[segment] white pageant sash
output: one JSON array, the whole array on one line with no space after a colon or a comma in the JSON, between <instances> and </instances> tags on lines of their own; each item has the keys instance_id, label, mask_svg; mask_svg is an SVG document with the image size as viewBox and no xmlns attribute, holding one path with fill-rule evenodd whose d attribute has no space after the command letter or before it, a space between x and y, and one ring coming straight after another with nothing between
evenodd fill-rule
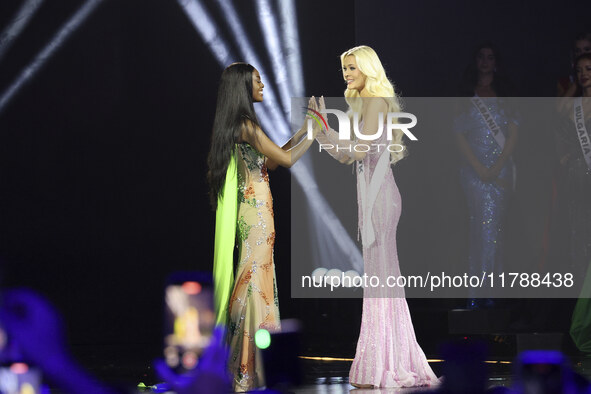
<instances>
[{"instance_id":1,"label":"white pageant sash","mask_svg":"<svg viewBox=\"0 0 591 394\"><path fill-rule=\"evenodd\" d=\"M591 170L591 146L590 142L589 135L586 128L581 96L574 99L574 121L581 149L586 162L589 169Z\"/></svg>"},{"instance_id":2,"label":"white pageant sash","mask_svg":"<svg viewBox=\"0 0 591 394\"><path fill-rule=\"evenodd\" d=\"M503 151L505 143L505 137L500 128L494 119L488 108L483 101L479 96L474 96L471 100L474 105L480 113L482 117L498 145ZM516 170L515 163L511 160L512 169L513 175L513 191L516 187Z\"/></svg>"},{"instance_id":3,"label":"white pageant sash","mask_svg":"<svg viewBox=\"0 0 591 394\"><path fill-rule=\"evenodd\" d=\"M493 116L490 112L488 108L479 96L474 96L471 100L474 105L479 111L489 130L493 136L495 140L502 150L504 149L505 141L505 137L500 128L495 121Z\"/></svg>"},{"instance_id":4,"label":"white pageant sash","mask_svg":"<svg viewBox=\"0 0 591 394\"><path fill-rule=\"evenodd\" d=\"M364 248L370 247L375 241L375 234L371 218L375 202L390 164L390 154L388 150L384 149L374 170L371 180L367 183L366 175L364 171L364 167L362 162L358 162L358 180L360 189L363 217L362 244Z\"/></svg>"}]
</instances>

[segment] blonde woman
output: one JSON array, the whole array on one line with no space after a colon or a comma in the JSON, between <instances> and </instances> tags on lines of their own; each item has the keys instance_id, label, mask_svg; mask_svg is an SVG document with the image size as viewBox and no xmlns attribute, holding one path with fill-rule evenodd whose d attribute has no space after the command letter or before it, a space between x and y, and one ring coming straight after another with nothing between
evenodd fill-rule
<instances>
[{"instance_id":1,"label":"blonde woman","mask_svg":"<svg viewBox=\"0 0 591 394\"><path fill-rule=\"evenodd\" d=\"M336 131L332 130L317 135L318 143L335 146L329 153L343 164L356 161L358 198L359 228L362 238L365 274L379 277L381 283L385 283L387 276L400 276L396 242L396 230L401 212L401 197L393 176L391 165L403 158L405 152L401 130L395 130L389 142L384 127L382 134L374 140L358 141L371 149L343 149L354 145L359 142L339 140ZM361 327L356 353L350 372L350 384L360 388L383 387L405 387L435 385L438 381L416 339L407 303L402 288L365 288ZM354 112L359 114L359 131L367 137L379 131L389 112L399 112L400 106L392 86L375 51L368 46L359 46L344 52L341 56L343 77L347 84L345 96L350 108L349 115L354 120ZM324 99L320 99L320 109L325 109Z\"/></svg>"}]
</instances>

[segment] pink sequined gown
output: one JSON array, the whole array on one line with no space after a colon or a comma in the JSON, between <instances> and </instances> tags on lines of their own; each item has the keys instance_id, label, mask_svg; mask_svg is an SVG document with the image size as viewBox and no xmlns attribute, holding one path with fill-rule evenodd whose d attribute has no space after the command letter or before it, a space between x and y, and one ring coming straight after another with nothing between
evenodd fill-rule
<instances>
[{"instance_id":1,"label":"pink sequined gown","mask_svg":"<svg viewBox=\"0 0 591 394\"><path fill-rule=\"evenodd\" d=\"M351 383L381 387L405 387L435 385L440 382L429 365L423 351L417 342L403 289L380 288L374 289L365 289L360 333L355 356L349 375ZM364 244L368 243L366 227L372 225L375 240L368 246L363 246L364 269L367 276L376 275L383 284L389 275L399 276L400 272L397 252L396 231L401 212L401 197L393 176L389 160L389 154L382 145L380 152L374 151L367 154L363 160L357 163L357 184L359 211L359 229L364 239ZM337 144L338 138L335 131L329 129L328 133L317 137L320 143L328 143ZM364 223L364 211L368 213L368 200L373 200L371 211L371 223ZM388 144L385 132L381 139L372 144ZM344 152L328 152L337 159L341 159ZM388 156L384 161L378 164L383 154ZM373 179L374 172L378 174L378 179ZM363 181L367 185L363 193Z\"/></svg>"}]
</instances>

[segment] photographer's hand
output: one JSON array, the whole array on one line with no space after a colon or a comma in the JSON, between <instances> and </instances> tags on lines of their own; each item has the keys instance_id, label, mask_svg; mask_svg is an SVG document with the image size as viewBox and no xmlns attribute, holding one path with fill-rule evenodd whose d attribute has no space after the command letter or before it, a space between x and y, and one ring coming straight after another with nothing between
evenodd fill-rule
<instances>
[{"instance_id":1,"label":"photographer's hand","mask_svg":"<svg viewBox=\"0 0 591 394\"><path fill-rule=\"evenodd\" d=\"M228 351L223 342L224 332L222 328L217 328L214 332L211 343L204 352L195 370L183 375L178 375L170 369L163 359L159 359L154 362L155 369L159 376L167 382L176 393L181 394L217 394L231 391L231 379L228 373L227 368Z\"/></svg>"},{"instance_id":2,"label":"photographer's hand","mask_svg":"<svg viewBox=\"0 0 591 394\"><path fill-rule=\"evenodd\" d=\"M15 289L3 293L3 303L0 309L0 320L7 333L8 341L18 348L24 361L37 366L48 379L67 392L72 393L106 394L115 392L103 385L89 375L76 363L67 350L62 321L60 315L50 303L40 295L28 289Z\"/></svg>"}]
</instances>

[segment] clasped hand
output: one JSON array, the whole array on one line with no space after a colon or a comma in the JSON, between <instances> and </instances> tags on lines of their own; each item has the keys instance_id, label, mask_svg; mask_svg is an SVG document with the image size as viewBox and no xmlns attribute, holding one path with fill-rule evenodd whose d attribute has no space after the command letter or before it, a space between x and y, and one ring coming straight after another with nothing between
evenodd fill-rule
<instances>
[{"instance_id":1,"label":"clasped hand","mask_svg":"<svg viewBox=\"0 0 591 394\"><path fill-rule=\"evenodd\" d=\"M342 155L342 156L337 158L337 159L340 163L349 165L355 162L355 158L348 155ZM326 108L325 100L323 96L319 97L318 111L322 113L325 112ZM319 132L324 133L324 135L328 138L327 130L323 130L319 124Z\"/></svg>"},{"instance_id":2,"label":"clasped hand","mask_svg":"<svg viewBox=\"0 0 591 394\"><path fill-rule=\"evenodd\" d=\"M499 177L501 169L498 166L494 165L489 168L483 166L477 169L477 174L481 181L488 183L495 183L500 187L504 189L508 188L510 186L507 181L500 178Z\"/></svg>"}]
</instances>

